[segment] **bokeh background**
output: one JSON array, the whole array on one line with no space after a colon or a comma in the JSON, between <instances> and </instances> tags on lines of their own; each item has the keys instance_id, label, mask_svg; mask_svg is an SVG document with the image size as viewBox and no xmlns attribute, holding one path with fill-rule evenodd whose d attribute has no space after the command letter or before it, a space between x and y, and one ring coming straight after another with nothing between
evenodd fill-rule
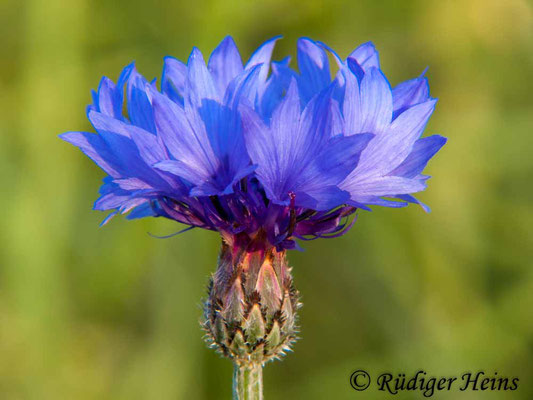
<instances>
[{"instance_id":1,"label":"bokeh background","mask_svg":"<svg viewBox=\"0 0 533 400\"><path fill-rule=\"evenodd\" d=\"M0 67L0 181L2 185L0 229L0 399L230 399L232 366L204 346L198 321L207 278L214 269L219 243L216 234L197 230L166 240L153 239L146 232L164 236L181 228L173 222L157 219L130 222L118 217L102 229L97 226L105 215L91 210L103 173L77 150L56 138L61 131L90 129L84 109L103 74L116 79L123 66L136 59L138 69L149 78L160 76L163 56L169 54L185 60L194 44L208 54L227 33L235 37L245 60L263 40L282 33L274 58L295 53L297 37L309 36L326 42L344 56L361 43L372 39L380 51L382 67L393 85L420 74L427 65L432 95L441 99L425 134L441 133L450 141L427 169L434 177L420 198L432 207L430 215L415 207L361 212L353 230L343 238L305 243L305 252L290 254L297 286L304 297L301 318L302 337L286 360L265 367L265 391L267 399L380 399L390 397L373 389L356 394L349 385L350 372L363 367L374 377L382 371L413 373L422 368L431 375L451 376L478 370L521 378L517 392L445 392L434 395L439 399L533 399L533 232L533 147L533 100L533 4L525 0L376 1L253 1L243 0L175 2L80 0L5 0L0 3L1 62ZM395 399L422 399L421 393L404 392Z\"/></svg>"}]
</instances>

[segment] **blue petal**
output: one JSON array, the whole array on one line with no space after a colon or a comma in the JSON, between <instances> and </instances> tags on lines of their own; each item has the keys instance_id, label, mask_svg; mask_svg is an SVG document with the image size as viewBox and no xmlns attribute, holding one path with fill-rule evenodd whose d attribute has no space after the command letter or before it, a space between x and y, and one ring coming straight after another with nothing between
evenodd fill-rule
<instances>
[{"instance_id":1,"label":"blue petal","mask_svg":"<svg viewBox=\"0 0 533 400\"><path fill-rule=\"evenodd\" d=\"M202 100L206 99L219 100L220 97L216 88L211 74L207 68L202 54L199 49L195 47L191 53L188 62L188 77L187 81L188 89L187 91L191 104L197 107L201 106Z\"/></svg>"},{"instance_id":2,"label":"blue petal","mask_svg":"<svg viewBox=\"0 0 533 400\"><path fill-rule=\"evenodd\" d=\"M262 64L261 69L259 75L259 82L262 86L265 83L268 75L272 53L274 49L276 41L280 39L282 36L277 36L273 38L268 40L261 45L252 55L248 61L245 67L247 69L259 64Z\"/></svg>"},{"instance_id":3,"label":"blue petal","mask_svg":"<svg viewBox=\"0 0 533 400\"><path fill-rule=\"evenodd\" d=\"M169 56L164 58L164 64L162 76L162 86L161 88L162 92L174 101L180 104L183 104L183 98L188 74L186 65L179 60Z\"/></svg>"},{"instance_id":4,"label":"blue petal","mask_svg":"<svg viewBox=\"0 0 533 400\"><path fill-rule=\"evenodd\" d=\"M190 196L202 196L223 195L227 195L232 194L234 190L233 187L237 182L249 175L255 170L256 166L252 165L249 165L239 170L235 174L221 175L229 177L228 181L224 180L225 183L211 182L207 181L200 185L198 185L191 189ZM219 174L224 174L225 170Z\"/></svg>"},{"instance_id":5,"label":"blue petal","mask_svg":"<svg viewBox=\"0 0 533 400\"><path fill-rule=\"evenodd\" d=\"M227 106L233 108L238 108L238 103L244 100L250 104L255 104L255 100L257 95L259 74L263 64L258 64L251 68L245 70L235 77L229 85L226 91L223 103Z\"/></svg>"},{"instance_id":6,"label":"blue petal","mask_svg":"<svg viewBox=\"0 0 533 400\"><path fill-rule=\"evenodd\" d=\"M388 175L402 176L409 178L413 178L422 172L430 159L439 151L442 146L446 143L447 139L439 135L435 135L417 140L414 144L412 150L405 160Z\"/></svg>"},{"instance_id":7,"label":"blue petal","mask_svg":"<svg viewBox=\"0 0 533 400\"><path fill-rule=\"evenodd\" d=\"M243 104L240 108L245 141L248 152L253 163L258 165L256 174L262 183L269 199L278 199L283 190L277 187L284 184L286 170L289 163L289 155L290 147L281 145L287 141L276 129L270 129L264 123L261 117L251 108ZM297 112L292 113L294 117L290 126L297 130L299 114L299 99L296 101ZM288 95L282 106L287 109L294 105L294 100L291 99L295 94L290 90ZM292 100L290 105L286 105L288 99ZM290 111L285 110L286 113Z\"/></svg>"},{"instance_id":8,"label":"blue petal","mask_svg":"<svg viewBox=\"0 0 533 400\"><path fill-rule=\"evenodd\" d=\"M164 96L154 91L152 94L155 119L158 134L174 158L190 169L195 169L200 178L192 182L198 189L191 192L207 195L219 194L231 191L231 187L234 183L248 172L249 161L240 130L240 124L234 123L237 116L234 111L227 108L212 100L203 100L200 112L186 102L184 110ZM193 179L191 174L183 169L180 176L188 180Z\"/></svg>"},{"instance_id":9,"label":"blue petal","mask_svg":"<svg viewBox=\"0 0 533 400\"><path fill-rule=\"evenodd\" d=\"M354 50L348 57L354 58L361 67L366 71L374 67L380 69L379 55L372 42L368 42L361 45Z\"/></svg>"},{"instance_id":10,"label":"blue petal","mask_svg":"<svg viewBox=\"0 0 533 400\"><path fill-rule=\"evenodd\" d=\"M349 185L341 187L350 192L353 200L364 203L364 197L369 196L395 196L399 194L405 194L418 192L424 190L426 187L425 183L419 180L393 176L388 176L384 177L374 177Z\"/></svg>"},{"instance_id":11,"label":"blue petal","mask_svg":"<svg viewBox=\"0 0 533 400\"><path fill-rule=\"evenodd\" d=\"M124 214L139 206L140 205L144 204L147 200L146 198L140 196L138 197L134 197L129 200L120 207L119 210L120 213Z\"/></svg>"},{"instance_id":12,"label":"blue petal","mask_svg":"<svg viewBox=\"0 0 533 400\"><path fill-rule=\"evenodd\" d=\"M128 112L130 120L133 124L149 132L155 133L155 127L151 105L146 92L146 87L148 83L144 77L143 77L134 70L131 74L127 87L128 97Z\"/></svg>"},{"instance_id":13,"label":"blue petal","mask_svg":"<svg viewBox=\"0 0 533 400\"><path fill-rule=\"evenodd\" d=\"M384 132L388 127L392 120L392 95L390 86L387 80L383 74L379 69L372 67L367 72L363 78L360 85L361 101L361 131L355 133L373 133L378 134Z\"/></svg>"},{"instance_id":14,"label":"blue petal","mask_svg":"<svg viewBox=\"0 0 533 400\"><path fill-rule=\"evenodd\" d=\"M341 68L345 65L345 63L337 53L329 46L323 42L319 41L314 42L319 45L324 49L330 53L334 58L336 62L338 67Z\"/></svg>"},{"instance_id":15,"label":"blue petal","mask_svg":"<svg viewBox=\"0 0 533 400\"><path fill-rule=\"evenodd\" d=\"M250 163L250 160L245 147L240 117L238 113L237 106L241 101L241 97L245 99L255 91L255 85L253 85L258 75L259 67L243 72L247 77L238 82L235 91L234 105L226 106L210 100L205 100L203 105L199 110L199 114L204 123L207 134L212 148L217 158L220 162L217 174L217 180L221 183L232 186L235 180L246 175L243 171L247 169ZM197 115L191 110L189 110L189 115Z\"/></svg>"},{"instance_id":16,"label":"blue petal","mask_svg":"<svg viewBox=\"0 0 533 400\"><path fill-rule=\"evenodd\" d=\"M303 140L297 144L300 148L300 152L308 157L314 155L309 150L315 151L319 149L322 150L322 145L331 137L341 134L343 130L342 123L342 117L337 102L330 97L335 87L331 85L313 98L303 110L297 136Z\"/></svg>"},{"instance_id":17,"label":"blue petal","mask_svg":"<svg viewBox=\"0 0 533 400\"><path fill-rule=\"evenodd\" d=\"M318 93L327 86L331 80L329 63L327 55L323 48L311 40L306 38L298 39L298 63L300 74L298 81L301 96L305 105L314 95Z\"/></svg>"},{"instance_id":18,"label":"blue petal","mask_svg":"<svg viewBox=\"0 0 533 400\"><path fill-rule=\"evenodd\" d=\"M295 81L293 81L284 99L274 112L270 128L265 125L259 115L245 105L241 106L241 115L246 146L253 163L258 165L256 173L265 188L269 197L274 200L285 200L288 195L288 190L285 186L289 175L294 172L293 166L297 166L299 148L297 142L304 139L299 137L298 132L300 113L300 101Z\"/></svg>"},{"instance_id":19,"label":"blue petal","mask_svg":"<svg viewBox=\"0 0 533 400\"><path fill-rule=\"evenodd\" d=\"M231 81L243 70L243 67L240 55L234 40L228 35L211 54L208 64L208 68L218 89L220 97L224 96L226 89Z\"/></svg>"},{"instance_id":20,"label":"blue petal","mask_svg":"<svg viewBox=\"0 0 533 400\"><path fill-rule=\"evenodd\" d=\"M168 149L175 159L198 170L205 177L214 176L218 166L218 161L211 147L205 130L201 122L194 124L187 117L184 110L166 97L154 91L151 93L154 112L154 116L157 132ZM192 182L198 184L201 182Z\"/></svg>"},{"instance_id":21,"label":"blue petal","mask_svg":"<svg viewBox=\"0 0 533 400\"><path fill-rule=\"evenodd\" d=\"M117 184L112 181L114 181L113 177L109 176L107 176L102 179L103 183L98 192L102 195L115 192L118 188ZM124 194L128 194L128 192L124 190Z\"/></svg>"},{"instance_id":22,"label":"blue petal","mask_svg":"<svg viewBox=\"0 0 533 400\"><path fill-rule=\"evenodd\" d=\"M156 125L157 135L173 157L178 158L182 156L183 149L180 140L183 136L190 135L194 130L187 118L185 110L178 105L173 103L166 97L161 95L155 91L151 91L150 93L154 110L154 120ZM165 115L160 115L162 113Z\"/></svg>"},{"instance_id":23,"label":"blue petal","mask_svg":"<svg viewBox=\"0 0 533 400\"><path fill-rule=\"evenodd\" d=\"M107 77L103 77L100 82L97 95L98 102L97 107L99 111L106 115L115 116L116 112L116 100L115 96L116 88L115 84Z\"/></svg>"},{"instance_id":24,"label":"blue petal","mask_svg":"<svg viewBox=\"0 0 533 400\"><path fill-rule=\"evenodd\" d=\"M152 165L155 163L168 158L168 154L165 148L162 144L160 138L142 129L134 127L129 127L130 134L141 156L147 165Z\"/></svg>"},{"instance_id":25,"label":"blue petal","mask_svg":"<svg viewBox=\"0 0 533 400\"><path fill-rule=\"evenodd\" d=\"M102 211L115 209L121 207L125 203L131 198L131 193L120 189L118 193L124 193L126 194L109 193L104 195L97 199L92 209Z\"/></svg>"},{"instance_id":26,"label":"blue petal","mask_svg":"<svg viewBox=\"0 0 533 400\"><path fill-rule=\"evenodd\" d=\"M110 132L124 136L128 136L135 144L139 154L147 165L151 165L168 157L164 148L156 136L136 126L127 124L123 122L103 115L99 115L96 113L91 113L90 118L94 124L96 129L105 137Z\"/></svg>"},{"instance_id":27,"label":"blue petal","mask_svg":"<svg viewBox=\"0 0 533 400\"><path fill-rule=\"evenodd\" d=\"M131 139L129 130L128 129L129 125L125 124L119 124L120 121L108 115L103 114L95 111L90 111L87 116L89 120L93 126L97 131L108 132L112 132L129 139Z\"/></svg>"},{"instance_id":28,"label":"blue petal","mask_svg":"<svg viewBox=\"0 0 533 400\"><path fill-rule=\"evenodd\" d=\"M135 64L136 63L132 62L123 69L117 81L117 98L118 102L117 106L120 106L119 113L115 115L116 117L122 114L122 106L124 94L123 92L124 86L129 79L132 73L135 69Z\"/></svg>"},{"instance_id":29,"label":"blue petal","mask_svg":"<svg viewBox=\"0 0 533 400\"><path fill-rule=\"evenodd\" d=\"M292 79L297 78L296 73L289 67L290 57L288 57L278 62L272 62L272 73L267 82L265 90L261 99L261 104L260 108L262 117L267 121L269 120L275 107L278 105L286 92Z\"/></svg>"},{"instance_id":30,"label":"blue petal","mask_svg":"<svg viewBox=\"0 0 533 400\"><path fill-rule=\"evenodd\" d=\"M331 138L323 148L315 161L316 167L321 173L323 177L322 182L337 184L344 180L353 169L357 166L361 152L363 151L374 136L373 134L358 134L350 136L338 136ZM317 176L317 183L320 178Z\"/></svg>"},{"instance_id":31,"label":"blue petal","mask_svg":"<svg viewBox=\"0 0 533 400\"><path fill-rule=\"evenodd\" d=\"M107 224L112 218L118 214L118 210L116 210L107 215L104 219L100 224L100 228L101 227Z\"/></svg>"},{"instance_id":32,"label":"blue petal","mask_svg":"<svg viewBox=\"0 0 533 400\"><path fill-rule=\"evenodd\" d=\"M302 191L296 191L294 194L295 202L295 206L307 208L319 211L322 211L334 208L346 203L350 198L349 193L340 189L337 186L332 185L328 186L322 186L318 188L307 188Z\"/></svg>"},{"instance_id":33,"label":"blue petal","mask_svg":"<svg viewBox=\"0 0 533 400\"><path fill-rule=\"evenodd\" d=\"M301 203L302 199L299 193L306 193L310 197L317 200L317 204L312 208L318 210L323 210L336 207L346 202L349 197L348 192L340 189L336 186L354 169L357 164L360 153L366 146L373 136L372 134L360 134L347 137L339 136L330 139L323 147L317 156L299 175L294 181L296 196L295 203L299 206L307 207L309 204Z\"/></svg>"},{"instance_id":34,"label":"blue petal","mask_svg":"<svg viewBox=\"0 0 533 400\"><path fill-rule=\"evenodd\" d=\"M130 220L142 218L152 216L159 216L159 215L156 211L152 205L150 201L147 201L142 204L134 208L129 214L126 218Z\"/></svg>"},{"instance_id":35,"label":"blue petal","mask_svg":"<svg viewBox=\"0 0 533 400\"><path fill-rule=\"evenodd\" d=\"M117 160L101 136L93 133L81 132L67 132L58 136L63 140L80 148L80 150L90 158L101 168L108 174L113 177L117 178L121 176L119 171L120 167Z\"/></svg>"},{"instance_id":36,"label":"blue petal","mask_svg":"<svg viewBox=\"0 0 533 400\"><path fill-rule=\"evenodd\" d=\"M424 77L420 77L399 84L392 90L394 115L393 118L395 118L409 107L426 101L430 99L429 92L429 87L427 79Z\"/></svg>"},{"instance_id":37,"label":"blue petal","mask_svg":"<svg viewBox=\"0 0 533 400\"><path fill-rule=\"evenodd\" d=\"M344 83L345 88L343 104L344 128L344 135L351 135L362 132L362 102L358 80L354 74L347 68L343 67L342 71L345 84Z\"/></svg>"},{"instance_id":38,"label":"blue petal","mask_svg":"<svg viewBox=\"0 0 533 400\"><path fill-rule=\"evenodd\" d=\"M349 69L354 75L357 79L359 84L361 82L365 74L364 70L362 68L359 64L354 58L348 57L347 61L346 63Z\"/></svg>"},{"instance_id":39,"label":"blue petal","mask_svg":"<svg viewBox=\"0 0 533 400\"><path fill-rule=\"evenodd\" d=\"M102 137L120 166L119 172L122 177L136 177L148 183L154 187L169 189L169 182L149 166L143 158L146 154L141 155L140 150L131 136L135 136L137 140L141 129L110 117L93 111L89 113L89 118L94 127ZM146 135L154 136L147 132L143 132Z\"/></svg>"},{"instance_id":40,"label":"blue petal","mask_svg":"<svg viewBox=\"0 0 533 400\"><path fill-rule=\"evenodd\" d=\"M431 210L430 207L425 204L421 202L413 196L412 195L404 194L405 195L400 195L396 197L407 202L417 204L421 206L424 211L428 213L432 211Z\"/></svg>"},{"instance_id":41,"label":"blue petal","mask_svg":"<svg viewBox=\"0 0 533 400\"><path fill-rule=\"evenodd\" d=\"M178 160L165 160L154 164L154 167L162 171L165 171L182 178L195 185L210 178L204 171L197 168L193 165L188 165Z\"/></svg>"},{"instance_id":42,"label":"blue petal","mask_svg":"<svg viewBox=\"0 0 533 400\"><path fill-rule=\"evenodd\" d=\"M389 129L384 134L378 135L374 138L363 152L358 166L354 174L358 176L375 175L386 175L400 164L409 154L416 140L421 136L426 124L434 109L436 101L432 100L415 106L402 113L392 123Z\"/></svg>"},{"instance_id":43,"label":"blue petal","mask_svg":"<svg viewBox=\"0 0 533 400\"><path fill-rule=\"evenodd\" d=\"M136 178L126 178L124 179L117 179L113 180L113 183L117 184L121 189L129 191L144 190L149 189L153 189L153 187L140 179Z\"/></svg>"},{"instance_id":44,"label":"blue petal","mask_svg":"<svg viewBox=\"0 0 533 400\"><path fill-rule=\"evenodd\" d=\"M105 77L101 80L98 91L98 93L93 92L93 96L94 104L88 109L100 112L118 119L122 119L122 115L124 91L124 85L134 68L134 63L132 63L125 67L121 73L116 85L109 79Z\"/></svg>"},{"instance_id":45,"label":"blue petal","mask_svg":"<svg viewBox=\"0 0 533 400\"><path fill-rule=\"evenodd\" d=\"M372 211L367 205L375 205L387 207L392 208L399 208L406 207L408 204L405 202L396 201L387 199L384 199L377 196L358 196L356 201L352 199L348 203L358 208L364 209L368 211ZM404 196L409 196L407 195L398 195L397 198Z\"/></svg>"}]
</instances>

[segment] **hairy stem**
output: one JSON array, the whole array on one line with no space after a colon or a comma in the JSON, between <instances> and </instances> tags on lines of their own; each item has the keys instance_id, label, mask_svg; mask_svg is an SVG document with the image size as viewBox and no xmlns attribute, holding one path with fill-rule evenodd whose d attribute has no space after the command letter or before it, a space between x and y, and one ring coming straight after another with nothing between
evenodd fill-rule
<instances>
[{"instance_id":1,"label":"hairy stem","mask_svg":"<svg viewBox=\"0 0 533 400\"><path fill-rule=\"evenodd\" d=\"M234 363L233 388L233 400L263 400L262 368L260 363L247 362L249 363Z\"/></svg>"}]
</instances>

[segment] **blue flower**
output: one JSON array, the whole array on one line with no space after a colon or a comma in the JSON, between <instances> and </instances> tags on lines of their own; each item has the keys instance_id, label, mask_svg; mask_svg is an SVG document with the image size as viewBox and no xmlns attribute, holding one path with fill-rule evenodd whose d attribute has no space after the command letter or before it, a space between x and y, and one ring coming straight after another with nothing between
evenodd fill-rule
<instances>
[{"instance_id":1,"label":"blue flower","mask_svg":"<svg viewBox=\"0 0 533 400\"><path fill-rule=\"evenodd\" d=\"M97 133L69 132L61 135L62 139L78 147L107 173L94 209L113 211L104 222L118 213L130 212L129 217L162 216L191 226L219 231L227 242L250 248L275 246L282 249L296 247L295 239L337 236L349 230L347 218L359 208L368 209L369 204L401 208L409 202L420 203L411 195L425 189L427 178L422 171L429 160L447 141L441 136L420 137L436 103L429 95L427 79L422 76L400 84L392 89L380 69L378 54L371 43L362 44L344 60L325 45L305 38L298 40L298 73L289 67L290 58L272 63L271 57L277 38L264 42L244 65L233 40L227 36L212 53L207 64L198 48L193 50L186 65L173 57L165 57L160 89L137 72L133 63L123 70L116 84L104 76L86 112ZM337 59L338 71L332 80L327 51Z\"/></svg>"}]
</instances>

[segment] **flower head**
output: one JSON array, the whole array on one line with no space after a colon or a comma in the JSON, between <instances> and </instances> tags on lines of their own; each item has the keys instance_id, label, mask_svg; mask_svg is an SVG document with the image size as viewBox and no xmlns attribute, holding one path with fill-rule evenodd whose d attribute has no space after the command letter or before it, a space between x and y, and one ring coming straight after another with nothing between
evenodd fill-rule
<instances>
[{"instance_id":1,"label":"flower head","mask_svg":"<svg viewBox=\"0 0 533 400\"><path fill-rule=\"evenodd\" d=\"M288 58L278 62L270 61L277 38L264 42L244 65L234 41L227 36L212 53L207 64L198 48L193 49L187 64L170 57L165 58L160 88L140 75L133 64L125 67L116 84L104 76L86 113L97 133L71 132L60 135L62 139L77 146L107 173L94 209L113 211L104 221L117 214L131 212L128 217L163 216L191 226L219 231L227 243L252 250L275 247L281 250L296 247L295 239L338 236L350 228L347 218L359 208L368 209L369 205L403 207L409 202L422 204L411 194L425 189L427 177L421 173L429 159L444 145L446 139L440 136L420 137L437 101L430 97L427 81L423 76L400 84L392 89L380 69L378 54L371 43L362 44L344 61L325 45L305 38L298 41L298 73L290 68ZM328 51L337 59L338 71L332 79Z\"/></svg>"}]
</instances>

